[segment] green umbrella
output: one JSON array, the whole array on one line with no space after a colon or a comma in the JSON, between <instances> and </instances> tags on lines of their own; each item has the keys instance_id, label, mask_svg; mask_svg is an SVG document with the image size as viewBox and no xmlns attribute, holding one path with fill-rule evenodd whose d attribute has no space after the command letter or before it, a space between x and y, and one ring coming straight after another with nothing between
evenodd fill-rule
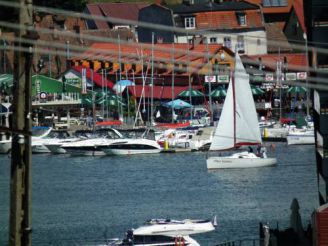
<instances>
[{"instance_id":1,"label":"green umbrella","mask_svg":"<svg viewBox=\"0 0 328 246\"><path fill-rule=\"evenodd\" d=\"M218 98L225 97L227 93L227 91L223 88L218 88L214 90L213 90L210 94L212 98Z\"/></svg>"},{"instance_id":2,"label":"green umbrella","mask_svg":"<svg viewBox=\"0 0 328 246\"><path fill-rule=\"evenodd\" d=\"M185 90L179 93L178 96L179 97L199 97L204 96L204 94L198 90L190 89L192 90L186 89L188 90Z\"/></svg>"},{"instance_id":3,"label":"green umbrella","mask_svg":"<svg viewBox=\"0 0 328 246\"><path fill-rule=\"evenodd\" d=\"M308 90L304 87L300 86L292 86L287 89L287 93L291 93L293 94L300 93L304 93Z\"/></svg>"},{"instance_id":4,"label":"green umbrella","mask_svg":"<svg viewBox=\"0 0 328 246\"><path fill-rule=\"evenodd\" d=\"M107 94L107 97L105 92L94 92L95 94L95 104L98 105L102 105L102 104L110 106L114 106L120 104L124 105L123 101L121 97L114 94ZM93 102L92 95L90 92L90 94L84 95L82 98L82 103L88 105L88 106L92 106Z\"/></svg>"},{"instance_id":5,"label":"green umbrella","mask_svg":"<svg viewBox=\"0 0 328 246\"><path fill-rule=\"evenodd\" d=\"M10 92L11 94L11 89L13 85L13 75L9 74L1 74L0 77L0 93L4 91L5 92L9 94Z\"/></svg>"},{"instance_id":6,"label":"green umbrella","mask_svg":"<svg viewBox=\"0 0 328 246\"><path fill-rule=\"evenodd\" d=\"M261 95L265 93L265 91L260 88L253 85L251 85L251 88L252 94L258 96L256 95Z\"/></svg>"}]
</instances>

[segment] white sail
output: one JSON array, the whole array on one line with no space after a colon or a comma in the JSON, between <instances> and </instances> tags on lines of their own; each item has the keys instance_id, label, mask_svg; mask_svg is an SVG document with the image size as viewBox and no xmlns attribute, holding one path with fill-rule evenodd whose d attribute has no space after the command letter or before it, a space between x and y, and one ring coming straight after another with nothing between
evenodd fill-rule
<instances>
[{"instance_id":1,"label":"white sail","mask_svg":"<svg viewBox=\"0 0 328 246\"><path fill-rule=\"evenodd\" d=\"M214 135L210 149L211 150L222 150L234 148L238 145L256 143L261 143L261 137L254 100L252 94L249 82L249 77L241 61L239 54L236 51L236 60L234 76L234 81L230 80L229 86L219 122Z\"/></svg>"}]
</instances>

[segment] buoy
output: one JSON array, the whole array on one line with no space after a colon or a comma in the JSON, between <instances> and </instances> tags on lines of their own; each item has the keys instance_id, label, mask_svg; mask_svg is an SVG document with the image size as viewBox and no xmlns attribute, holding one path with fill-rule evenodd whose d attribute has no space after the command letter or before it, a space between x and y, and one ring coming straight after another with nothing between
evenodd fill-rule
<instances>
[{"instance_id":1,"label":"buoy","mask_svg":"<svg viewBox=\"0 0 328 246\"><path fill-rule=\"evenodd\" d=\"M164 150L168 150L168 145L169 147L168 141L169 140L164 140Z\"/></svg>"},{"instance_id":2,"label":"buoy","mask_svg":"<svg viewBox=\"0 0 328 246\"><path fill-rule=\"evenodd\" d=\"M268 138L268 129L266 128L264 128L263 138L264 136L264 138Z\"/></svg>"}]
</instances>

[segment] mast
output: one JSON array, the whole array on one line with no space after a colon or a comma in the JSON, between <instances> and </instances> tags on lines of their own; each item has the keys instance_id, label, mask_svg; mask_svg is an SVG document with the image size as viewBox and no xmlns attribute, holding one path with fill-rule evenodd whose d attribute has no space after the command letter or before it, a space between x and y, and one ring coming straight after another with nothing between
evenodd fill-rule
<instances>
[{"instance_id":1,"label":"mast","mask_svg":"<svg viewBox=\"0 0 328 246\"><path fill-rule=\"evenodd\" d=\"M154 83L154 32L152 32L152 45L151 54L152 58L151 65L151 107L150 114L151 112L150 118L151 126L155 125L154 124L154 120L153 113L154 115L153 108L153 103Z\"/></svg>"},{"instance_id":2,"label":"mast","mask_svg":"<svg viewBox=\"0 0 328 246\"><path fill-rule=\"evenodd\" d=\"M236 100L235 93L235 76L232 75L232 71L231 73L232 89L233 112L233 133L234 143L234 147L236 147L236 102L235 98ZM236 54L237 56L237 53ZM236 70L236 67L235 68Z\"/></svg>"},{"instance_id":3,"label":"mast","mask_svg":"<svg viewBox=\"0 0 328 246\"><path fill-rule=\"evenodd\" d=\"M306 114L308 119L310 115L309 110L309 99L310 101L309 94L308 79L307 75L308 76L309 69L308 52L308 41L306 33L305 34L304 32L303 37L305 40L305 47L306 63L306 74L307 72L306 77Z\"/></svg>"},{"instance_id":4,"label":"mast","mask_svg":"<svg viewBox=\"0 0 328 246\"><path fill-rule=\"evenodd\" d=\"M172 85L171 98L172 96L171 100L173 101L174 95L174 78L175 66L174 61L175 63L174 55L174 51L175 47L174 42L172 44L173 48L171 52L172 54L172 65L173 63L172 72ZM174 123L174 106L172 101L172 109L171 107L172 113L172 123Z\"/></svg>"}]
</instances>

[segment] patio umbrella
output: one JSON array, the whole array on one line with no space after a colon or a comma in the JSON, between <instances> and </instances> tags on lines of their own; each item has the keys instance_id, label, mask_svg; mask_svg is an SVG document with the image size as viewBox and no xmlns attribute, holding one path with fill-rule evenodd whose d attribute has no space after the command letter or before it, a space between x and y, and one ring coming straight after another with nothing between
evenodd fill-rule
<instances>
[{"instance_id":1,"label":"patio umbrella","mask_svg":"<svg viewBox=\"0 0 328 246\"><path fill-rule=\"evenodd\" d=\"M204 94L198 90L192 89L191 90L187 89L188 90L185 90L179 93L178 96L179 97L199 97L204 96Z\"/></svg>"},{"instance_id":2,"label":"patio umbrella","mask_svg":"<svg viewBox=\"0 0 328 246\"><path fill-rule=\"evenodd\" d=\"M308 90L304 87L300 86L292 86L287 89L287 93L291 93L293 94L300 93L304 93Z\"/></svg>"},{"instance_id":3,"label":"patio umbrella","mask_svg":"<svg viewBox=\"0 0 328 246\"><path fill-rule=\"evenodd\" d=\"M127 79L125 80L121 80L117 81L113 88L116 92L117 93L122 93L125 89L127 86L131 86L135 85L135 83Z\"/></svg>"},{"instance_id":4,"label":"patio umbrella","mask_svg":"<svg viewBox=\"0 0 328 246\"><path fill-rule=\"evenodd\" d=\"M227 93L227 91L223 88L218 88L214 90L213 90L210 94L212 98L218 98L225 97Z\"/></svg>"},{"instance_id":5,"label":"patio umbrella","mask_svg":"<svg viewBox=\"0 0 328 246\"><path fill-rule=\"evenodd\" d=\"M256 95L261 95L265 93L265 91L264 91L260 88L253 85L251 85L251 88L252 94L258 96Z\"/></svg>"},{"instance_id":6,"label":"patio umbrella","mask_svg":"<svg viewBox=\"0 0 328 246\"><path fill-rule=\"evenodd\" d=\"M13 85L13 75L9 74L3 74L1 75L0 76L0 93L2 92L11 93L11 89Z\"/></svg>"},{"instance_id":7,"label":"patio umbrella","mask_svg":"<svg viewBox=\"0 0 328 246\"><path fill-rule=\"evenodd\" d=\"M174 100L163 104L163 106L170 107L174 106L172 107L175 109L188 108L193 107L190 104L182 100L178 99Z\"/></svg>"}]
</instances>

